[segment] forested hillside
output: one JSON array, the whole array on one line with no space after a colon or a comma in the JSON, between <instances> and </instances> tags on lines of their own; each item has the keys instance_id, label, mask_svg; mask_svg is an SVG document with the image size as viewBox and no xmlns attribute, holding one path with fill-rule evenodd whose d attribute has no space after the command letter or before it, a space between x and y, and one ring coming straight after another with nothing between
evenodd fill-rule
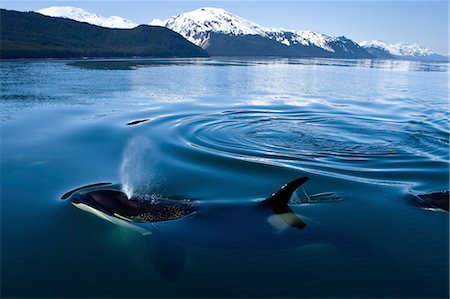
<instances>
[{"instance_id":1,"label":"forested hillside","mask_svg":"<svg viewBox=\"0 0 450 299\"><path fill-rule=\"evenodd\" d=\"M0 27L1 31L0 38L0 57L4 59L25 58L69 58L92 57L204 57L208 55L204 50L188 41L180 35L166 28L154 26L142 25L132 29L114 29L101 27L63 18L48 17L34 12L22 12L2 10L0 12Z\"/></svg>"}]
</instances>

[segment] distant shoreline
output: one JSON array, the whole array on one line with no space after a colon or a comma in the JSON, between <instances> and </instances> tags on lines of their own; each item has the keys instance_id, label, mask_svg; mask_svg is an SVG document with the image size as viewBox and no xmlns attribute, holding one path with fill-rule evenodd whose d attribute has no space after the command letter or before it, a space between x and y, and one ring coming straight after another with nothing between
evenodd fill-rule
<instances>
[{"instance_id":1,"label":"distant shoreline","mask_svg":"<svg viewBox=\"0 0 450 299\"><path fill-rule=\"evenodd\" d=\"M340 61L367 61L390 62L404 62L429 63L450 64L450 61L436 60L424 60L404 59L360 58L335 58L313 57L293 57L271 56L211 56L207 57L74 57L60 58L56 57L28 58L4 58L0 57L0 61L41 61L102 61L106 62L125 61L154 60L168 59L173 60L207 60L216 59L231 60L233 59L246 61L257 60L310 60L308 61L317 60L322 60L327 61L331 60Z\"/></svg>"}]
</instances>

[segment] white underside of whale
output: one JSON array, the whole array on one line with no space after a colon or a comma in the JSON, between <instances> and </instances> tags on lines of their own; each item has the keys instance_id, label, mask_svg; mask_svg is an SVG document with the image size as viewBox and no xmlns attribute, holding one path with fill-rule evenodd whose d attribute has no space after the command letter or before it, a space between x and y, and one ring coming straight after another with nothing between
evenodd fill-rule
<instances>
[{"instance_id":1,"label":"white underside of whale","mask_svg":"<svg viewBox=\"0 0 450 299\"><path fill-rule=\"evenodd\" d=\"M151 231L148 230L142 227L137 226L130 222L127 218L117 214L114 214L114 216L111 216L107 214L93 208L83 203L76 203L72 202L73 205L78 208L82 210L90 213L95 215L116 225L131 229L140 233L143 235L147 235L152 234Z\"/></svg>"}]
</instances>

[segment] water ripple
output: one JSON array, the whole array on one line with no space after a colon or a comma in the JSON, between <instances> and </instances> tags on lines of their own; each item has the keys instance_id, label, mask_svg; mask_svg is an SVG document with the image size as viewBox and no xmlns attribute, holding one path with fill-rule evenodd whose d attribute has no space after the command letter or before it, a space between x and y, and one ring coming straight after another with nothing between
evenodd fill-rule
<instances>
[{"instance_id":1,"label":"water ripple","mask_svg":"<svg viewBox=\"0 0 450 299\"><path fill-rule=\"evenodd\" d=\"M332 113L293 109L244 109L226 110L214 113L188 116L179 118L175 127L179 130L176 134L184 139L192 148L224 156L276 165L280 165L358 181L365 180L382 184L408 184L414 180L411 173L411 168L416 172L427 171L433 162L446 163L447 132L438 130L433 126L422 122L418 124L402 120L388 120L375 117L363 117L349 113ZM411 162L416 167L410 167Z\"/></svg>"}]
</instances>

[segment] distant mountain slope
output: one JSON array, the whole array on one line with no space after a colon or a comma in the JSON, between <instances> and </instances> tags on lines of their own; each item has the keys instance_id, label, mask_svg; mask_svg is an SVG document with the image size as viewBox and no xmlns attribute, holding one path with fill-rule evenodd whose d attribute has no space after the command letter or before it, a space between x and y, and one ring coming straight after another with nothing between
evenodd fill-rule
<instances>
[{"instance_id":1,"label":"distant mountain slope","mask_svg":"<svg viewBox=\"0 0 450 299\"><path fill-rule=\"evenodd\" d=\"M114 28L133 28L138 26L138 24L131 21L118 16L105 17L94 13L91 13L83 9L69 6L54 6L46 8L35 11L44 15L54 17L63 17L103 27Z\"/></svg>"},{"instance_id":2,"label":"distant mountain slope","mask_svg":"<svg viewBox=\"0 0 450 299\"><path fill-rule=\"evenodd\" d=\"M190 41L206 50L210 55L219 56L267 56L300 57L351 58L371 58L448 61L450 57L437 54L430 49L415 44L411 45L399 43L389 44L379 41L364 42L359 45L353 41L343 36L333 37L313 31L289 30L263 27L253 22L232 14L221 8L209 8L205 7L178 15L165 20L154 19L150 25L165 27L177 32ZM138 26L134 22L118 16L106 17L79 8L67 6L53 6L37 11L43 14L53 16L58 16L105 27L114 28L132 28Z\"/></svg>"},{"instance_id":3,"label":"distant mountain slope","mask_svg":"<svg viewBox=\"0 0 450 299\"><path fill-rule=\"evenodd\" d=\"M221 8L202 8L178 15L165 20L154 19L150 24L167 27L179 33L195 44L207 50L210 55L233 55L281 56L314 57L359 58L369 58L373 57L356 43L344 37L332 37L313 31L300 31L269 28L265 28L255 23L232 14Z\"/></svg>"},{"instance_id":4,"label":"distant mountain slope","mask_svg":"<svg viewBox=\"0 0 450 299\"><path fill-rule=\"evenodd\" d=\"M4 59L23 58L66 58L89 57L203 57L208 56L204 50L189 42L180 35L166 28L142 25L132 29L113 29L100 27L67 19L50 17L32 12L20 12L1 9L0 14L0 57Z\"/></svg>"},{"instance_id":5,"label":"distant mountain slope","mask_svg":"<svg viewBox=\"0 0 450 299\"><path fill-rule=\"evenodd\" d=\"M359 43L363 48L377 58L381 58L400 59L423 60L427 60L448 61L447 57L438 54L431 49L416 44L396 43L388 43L381 41L373 40L375 41L366 41Z\"/></svg>"}]
</instances>

